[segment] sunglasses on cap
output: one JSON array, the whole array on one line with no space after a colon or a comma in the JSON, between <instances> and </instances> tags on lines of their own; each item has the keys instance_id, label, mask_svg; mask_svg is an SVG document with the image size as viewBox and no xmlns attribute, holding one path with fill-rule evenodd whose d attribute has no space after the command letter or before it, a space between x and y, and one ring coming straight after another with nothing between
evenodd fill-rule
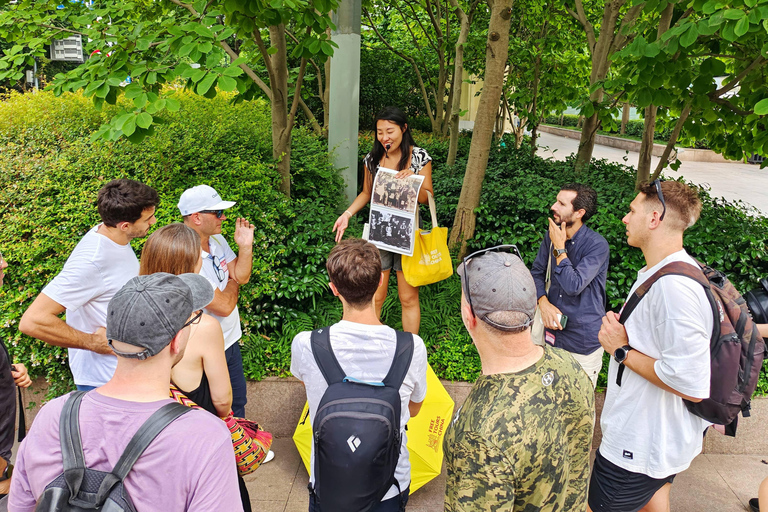
<instances>
[{"instance_id":1,"label":"sunglasses on cap","mask_svg":"<svg viewBox=\"0 0 768 512\"><path fill-rule=\"evenodd\" d=\"M473 258L476 258L490 252L510 252L514 254L522 260L522 258L516 245L510 244L506 245L501 245L477 251L467 256L463 259L464 271L464 284L465 286L464 291L473 316L476 316L473 308L471 294L470 295L469 276L470 272L468 271L469 265Z\"/></svg>"},{"instance_id":2,"label":"sunglasses on cap","mask_svg":"<svg viewBox=\"0 0 768 512\"><path fill-rule=\"evenodd\" d=\"M204 213L211 214L215 215L217 219L221 219L224 214L224 210L220 209L221 210L205 210L198 212L200 213Z\"/></svg>"}]
</instances>

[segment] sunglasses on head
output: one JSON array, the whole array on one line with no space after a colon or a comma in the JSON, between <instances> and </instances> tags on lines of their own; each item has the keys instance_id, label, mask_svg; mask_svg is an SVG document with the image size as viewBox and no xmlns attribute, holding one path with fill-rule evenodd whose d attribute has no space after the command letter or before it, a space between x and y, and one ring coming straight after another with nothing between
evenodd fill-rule
<instances>
[{"instance_id":1,"label":"sunglasses on head","mask_svg":"<svg viewBox=\"0 0 768 512\"><path fill-rule=\"evenodd\" d=\"M662 181L660 179L656 179L653 183L656 189L658 198L662 204L663 208L659 221L662 221L664 218L666 210L666 205L661 186Z\"/></svg>"},{"instance_id":2,"label":"sunglasses on head","mask_svg":"<svg viewBox=\"0 0 768 512\"><path fill-rule=\"evenodd\" d=\"M510 244L506 245L501 245L477 251L467 256L463 259L464 271L464 293L470 307L471 312L473 316L476 316L474 312L470 291L469 280L469 265L474 257L476 258L490 252L511 252L522 260L522 258L516 245Z\"/></svg>"},{"instance_id":3,"label":"sunglasses on head","mask_svg":"<svg viewBox=\"0 0 768 512\"><path fill-rule=\"evenodd\" d=\"M215 215L217 219L221 219L221 218L224 214L224 210L219 209L221 210L205 210L198 212L200 213L204 213L211 214Z\"/></svg>"}]
</instances>

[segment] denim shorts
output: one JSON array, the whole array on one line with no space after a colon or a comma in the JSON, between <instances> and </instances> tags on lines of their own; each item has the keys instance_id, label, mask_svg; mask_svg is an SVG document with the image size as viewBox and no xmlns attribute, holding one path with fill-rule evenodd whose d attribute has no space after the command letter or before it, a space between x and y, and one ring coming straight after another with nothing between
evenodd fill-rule
<instances>
[{"instance_id":1,"label":"denim shorts","mask_svg":"<svg viewBox=\"0 0 768 512\"><path fill-rule=\"evenodd\" d=\"M382 271L387 271L393 269L397 272L402 272L401 254L395 253L385 250L379 249L380 256L382 265Z\"/></svg>"}]
</instances>

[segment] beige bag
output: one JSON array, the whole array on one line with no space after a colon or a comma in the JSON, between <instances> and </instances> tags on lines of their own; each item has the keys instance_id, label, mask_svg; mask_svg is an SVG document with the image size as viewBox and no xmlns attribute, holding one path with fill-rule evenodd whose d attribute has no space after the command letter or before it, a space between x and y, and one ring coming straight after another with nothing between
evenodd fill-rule
<instances>
[{"instance_id":1,"label":"beige bag","mask_svg":"<svg viewBox=\"0 0 768 512\"><path fill-rule=\"evenodd\" d=\"M540 309L537 304L531 328L531 338L535 345L544 346L545 342L545 330ZM550 244L548 255L548 262L545 280L545 294L549 292L551 281L552 251L552 244Z\"/></svg>"}]
</instances>

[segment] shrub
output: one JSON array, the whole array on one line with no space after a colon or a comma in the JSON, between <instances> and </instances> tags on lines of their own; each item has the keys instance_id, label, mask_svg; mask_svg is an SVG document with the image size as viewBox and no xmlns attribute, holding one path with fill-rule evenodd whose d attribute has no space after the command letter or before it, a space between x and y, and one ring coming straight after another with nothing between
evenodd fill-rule
<instances>
[{"instance_id":1,"label":"shrub","mask_svg":"<svg viewBox=\"0 0 768 512\"><path fill-rule=\"evenodd\" d=\"M71 250L88 229L99 221L95 206L96 191L107 181L117 177L130 177L156 187L162 199L157 211L158 226L181 220L176 205L182 190L199 183L210 183L228 199L238 201L230 217L244 216L256 225L252 283L241 291L241 307L246 350L281 328L280 321L292 312L310 309L313 300L327 291L321 267L332 240L330 230L342 192L341 179L329 161L326 144L303 129L295 130L292 167L294 199L288 200L276 190L280 179L271 161L269 106L258 100L232 106L226 97L208 100L188 93L176 94L183 107L178 113L166 115L161 129L141 144L89 142L89 137L108 113L94 112L89 100L77 95L54 96L44 93L33 95L16 95L0 105L0 235L9 264L5 287L0 293L0 336L9 343L13 358L28 363L33 375L45 375L54 385L53 393L64 391L71 383L63 350L22 335L16 328L22 313L47 282L59 271ZM263 366L246 370L251 378L263 375ZM231 239L234 222L225 223L224 234ZM138 254L145 240L137 238L132 245Z\"/></svg>"}]
</instances>

